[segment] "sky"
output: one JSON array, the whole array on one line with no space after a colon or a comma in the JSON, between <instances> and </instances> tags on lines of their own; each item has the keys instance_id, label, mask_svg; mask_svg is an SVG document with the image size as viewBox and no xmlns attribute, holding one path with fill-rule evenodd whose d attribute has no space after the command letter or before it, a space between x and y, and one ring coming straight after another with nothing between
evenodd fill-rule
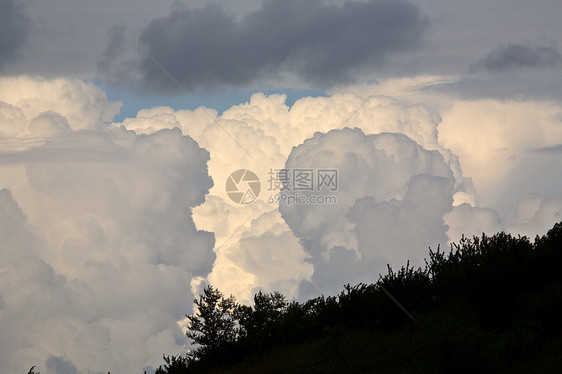
<instances>
[{"instance_id":1,"label":"sky","mask_svg":"<svg viewBox=\"0 0 562 374\"><path fill-rule=\"evenodd\" d=\"M0 372L27 372L33 364L43 374L150 373L162 363L162 354L178 354L189 348L185 335L185 315L193 312L193 298L208 283L248 304L257 290L278 291L295 300L338 293L346 283L376 282L387 266L423 265L429 248L446 248L461 237L501 231L530 236L543 235L562 215L562 9L558 1L328 0L131 1L0 0L0 355Z\"/></svg>"}]
</instances>

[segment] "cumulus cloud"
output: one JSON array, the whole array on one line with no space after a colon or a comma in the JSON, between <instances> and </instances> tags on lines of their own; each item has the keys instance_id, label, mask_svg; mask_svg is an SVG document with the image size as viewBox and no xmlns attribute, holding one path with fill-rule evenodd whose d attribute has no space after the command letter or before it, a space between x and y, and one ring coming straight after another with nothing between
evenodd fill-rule
<instances>
[{"instance_id":1,"label":"cumulus cloud","mask_svg":"<svg viewBox=\"0 0 562 374\"><path fill-rule=\"evenodd\" d=\"M45 354L49 351L49 345L62 338L61 334L69 331L63 324L70 324L78 319L86 321L93 319L98 310L95 300L95 296L86 283L75 280L70 281L38 256L43 256L48 250L45 241L32 231L24 213L6 188L0 191L0 219L2 226L0 233L4 244L2 248L2 273L0 290L5 306L0 311L3 323L3 337L0 341L2 348L0 355L3 371L11 372L24 370L33 364L41 364ZM45 326L57 323L62 330L57 332L54 326ZM87 329L91 326L85 321L81 327ZM95 331L89 330L92 334L97 335Z\"/></svg>"},{"instance_id":2,"label":"cumulus cloud","mask_svg":"<svg viewBox=\"0 0 562 374\"><path fill-rule=\"evenodd\" d=\"M207 172L208 153L177 129L166 129L144 136L104 122L115 109L98 87L73 80L38 81L26 78L0 80L0 86L19 89L0 90L2 142L0 174L0 237L3 243L0 290L4 306L0 310L8 339L2 339L1 371L22 372L34 364L47 374L98 371L136 372L145 366L157 364L163 352L181 352L185 341L177 321L192 308L189 285L192 279L204 277L212 270L214 234L197 230L191 215L191 208L201 204L213 183Z\"/></svg>"},{"instance_id":3,"label":"cumulus cloud","mask_svg":"<svg viewBox=\"0 0 562 374\"><path fill-rule=\"evenodd\" d=\"M554 45L546 45L542 44L536 45L510 44L507 44L498 46L486 56L472 65L471 72L483 71L487 71L495 73L508 70L527 69L534 69L558 67L562 65L562 56Z\"/></svg>"},{"instance_id":4,"label":"cumulus cloud","mask_svg":"<svg viewBox=\"0 0 562 374\"><path fill-rule=\"evenodd\" d=\"M386 132L407 134L408 142L421 144L431 154L439 155L450 182L450 193L458 203L476 200L470 179L464 177L457 157L439 144L437 128L441 118L437 113L420 104L405 105L389 97L366 98L374 88L369 86L370 92L365 95L347 91L336 92L328 97L304 97L290 107L286 105L284 95L253 94L249 102L234 106L218 117L216 111L204 108L175 111L170 108L160 107L140 111L135 118L126 119L123 124L126 128L149 134L164 128L178 127L186 134L193 136L199 144L210 152L209 171L216 183L205 203L194 210L194 220L200 228L214 232L217 238L217 258L213 271L208 278L215 285L229 293L234 293L242 300L250 300L254 289L280 290L290 296L297 296L304 280L309 279L314 271L308 255L299 242L300 234L292 230L279 214L278 205L266 202L276 191L268 191L268 174L271 168L283 168L293 147L312 137L317 131L326 132L347 125L360 127L367 134ZM249 168L258 174L262 183L262 193L257 201L247 206L240 206L232 202L225 192L226 179L231 172L240 168ZM380 178L389 180L386 184L389 190L393 188L392 182L399 178L399 185L404 189L410 177L409 171L387 168L388 175L380 174ZM416 161L408 161L409 153L402 156L405 165ZM335 279L333 290L340 286L341 278ZM360 169L352 169L348 174L359 173ZM361 187L365 181L360 178L357 182ZM361 106L361 111L352 115ZM385 267L384 259L379 262ZM278 251L284 254L278 257Z\"/></svg>"},{"instance_id":5,"label":"cumulus cloud","mask_svg":"<svg viewBox=\"0 0 562 374\"><path fill-rule=\"evenodd\" d=\"M211 153L209 169L215 183L206 202L195 210L194 219L199 227L215 232L217 239L217 260L208 281L246 301L251 297L251 290L259 287L271 290L279 289L291 296L313 295L330 289L337 290L345 277L359 275L354 260L362 260L357 242L358 237L369 238L367 226L360 217L379 218L381 228L386 228L384 217L405 227L418 227L412 240L393 234L394 230L382 229L363 243L367 253L378 253L369 258L377 272L383 271L387 261L397 264L426 255L427 245L414 245L436 238L433 245L456 241L460 236L494 232L507 227L501 218L526 191L534 190L544 194L556 194L558 185L551 180L562 180L555 172L556 158L545 154L539 169L530 166L540 160L527 156L542 153L528 150L555 143L559 136L559 110L556 105L536 102L525 103L490 101L482 102L456 101L445 106L441 114L407 96L400 101L382 96L366 99L374 90L373 86L334 90L329 97L305 97L287 107L284 95L253 94L249 102L234 106L219 116L215 110L202 108L192 111L160 107L141 111L136 117L125 120L123 125L140 133L149 134L164 128L178 127ZM324 138L329 146L335 133L329 131L343 126L358 127L368 136L385 132L404 134L411 142L430 154L436 154L447 175L445 183L432 173L431 183L407 184L416 166L416 152L404 152L401 168L380 169L380 185L401 194L380 200L380 196L371 199L356 197L357 204L338 200L337 206L356 215L344 218L347 225L338 226L330 239L314 221L306 221L320 232L310 242L320 246L342 246L347 252L330 249L330 255L340 258L337 267L320 255L312 259L299 224L287 225L274 206L266 203L272 191L266 191L269 168L283 168L295 145L317 137L316 132L329 133ZM238 206L229 199L224 188L227 176L241 166L255 171L262 179L262 196L250 206ZM403 245L404 251L376 251L365 243L372 241L381 249L389 248L390 238ZM360 187L367 184L364 168L350 169L349 174ZM418 189L436 198L431 209L423 204L423 199L413 197ZM358 146L349 144L333 151L335 155ZM408 221L405 212L418 212L415 221ZM273 238L283 238L283 245L275 246ZM274 256L277 250L286 253L282 260ZM304 210L295 217L313 207L291 207ZM411 199L403 200L409 188ZM314 271L315 282L307 284ZM477 189L473 184L468 175L475 178ZM340 276L329 274L333 271L341 272ZM330 214L321 213L319 220ZM370 155L375 161L380 156Z\"/></svg>"},{"instance_id":6,"label":"cumulus cloud","mask_svg":"<svg viewBox=\"0 0 562 374\"><path fill-rule=\"evenodd\" d=\"M317 290L327 289L331 293L335 292L348 282L374 282L390 262L393 266L404 264L408 259L420 266L428 246L434 246L447 242L447 229L442 217L452 209L454 181L452 172L439 152L424 149L411 139L401 134L384 133L376 135L366 135L359 129L343 129L324 134L319 133L293 149L285 166L290 169L335 167L339 172L339 183L337 193L337 204L280 204L279 209L286 222L300 240L315 267L311 281ZM356 260L369 270L367 274L355 265Z\"/></svg>"},{"instance_id":7,"label":"cumulus cloud","mask_svg":"<svg viewBox=\"0 0 562 374\"><path fill-rule=\"evenodd\" d=\"M479 236L483 233L489 234L493 234L504 230L504 223L499 213L495 209L476 207L466 203L462 204L454 207L449 213L445 215L444 220L448 227L448 233L449 241L456 242L463 236L470 238L473 236Z\"/></svg>"},{"instance_id":8,"label":"cumulus cloud","mask_svg":"<svg viewBox=\"0 0 562 374\"><path fill-rule=\"evenodd\" d=\"M207 281L247 303L258 288L302 298L337 292L345 282L374 281L389 263L398 266L409 260L422 265L428 246L444 245L464 234L494 233L498 229L541 233L555 221L559 197L558 152L536 152L559 145L559 108L552 104L484 102L458 102L440 113L414 100L399 101L385 96L370 96L375 86L334 90L328 97L304 97L289 107L283 95L254 94L251 99L220 114L214 109L176 110L164 106L146 109L120 123L108 123L118 109L99 88L76 80L0 79L0 103L0 188L0 237L4 243L0 290L0 314L12 327L1 342L0 361L12 372L23 371L37 363L46 374L62 370L132 372L161 362L161 354L181 352L184 339L177 321L192 310L191 297ZM281 205L269 203L268 171L282 167L338 169L337 204ZM224 188L229 173L240 168L251 168L261 178L262 192L254 203L242 206L230 200ZM521 200L505 222L500 218L513 207L507 201ZM542 194L523 198L521 192L537 191ZM467 174L474 178L480 197Z\"/></svg>"},{"instance_id":9,"label":"cumulus cloud","mask_svg":"<svg viewBox=\"0 0 562 374\"><path fill-rule=\"evenodd\" d=\"M552 195L543 195L535 193L526 194L518 201L514 202L504 221L496 210L489 208L474 207L468 204L463 204L453 207L452 211L445 216L445 221L449 227L449 235L450 241L458 241L463 234L468 237L479 236L483 233L492 234L501 231L509 232L515 235L524 235L532 239L537 235L542 236L556 223L562 221L562 192Z\"/></svg>"},{"instance_id":10,"label":"cumulus cloud","mask_svg":"<svg viewBox=\"0 0 562 374\"><path fill-rule=\"evenodd\" d=\"M440 244L458 240L461 235L479 235L483 232L492 233L509 227L502 219L526 191L537 191L545 196L559 193L559 183L552 182L562 179L558 172L556 155L530 151L528 147L556 144L559 137L559 108L554 104L535 102L528 103L489 101L483 102L457 101L440 115L423 105L402 103L387 97L375 97L368 100L359 112L350 118L351 113L364 102L362 96L350 91L339 91L328 97L299 99L291 108L285 105L283 96L255 94L248 103L235 106L218 117L214 111L210 116L200 109L196 111L175 111L164 108L155 109L148 115L125 121L128 127L138 125L139 131L156 131L147 127L148 122L160 126L179 126L186 134L192 131L199 143L211 152L210 172L217 183L212 191L213 202L203 214L203 206L196 210L195 220L226 240L210 278L216 284L237 294L248 295L244 287L270 287L276 280L246 265L248 256L259 258L259 234L255 234L248 223L231 238L233 231L248 219L268 212L271 208L256 201L251 207L235 208L224 192L226 176L241 165L256 170L266 185L268 167L282 167L293 146L313 137L316 131L326 133L345 124L360 127L366 135L388 132L404 134L428 152L437 152L444 162L448 181L453 187L449 192L436 195L442 203L434 205L435 215L428 214L427 227L418 230L420 242L429 239L421 234L430 231ZM394 197L399 203L366 199L356 205L354 212L370 212L369 208L360 210L362 205L381 209L380 217L402 214L405 210L402 198ZM358 273L352 259L358 253L334 251L333 256L340 256L341 279L327 275L325 281L336 289L344 275ZM396 251L390 257L379 257L375 265L384 267L385 261L401 264L411 256L426 256L427 245L415 246L412 240L410 248L416 248L420 252ZM286 281L293 284L288 290L294 293L294 282L301 277L301 292L318 292L320 288L312 289L304 283L313 269L302 265L299 276L288 276ZM399 175L398 169L387 169L382 184L394 191L400 191L393 183ZM356 248L354 234L338 236L337 232L331 235L345 248ZM249 152L257 155L253 161L224 131L235 135ZM322 272L315 269L330 265L317 257L316 262L306 259L306 263L313 264L316 276ZM350 173L360 186L365 184L363 168ZM405 152L402 166L414 168L416 158ZM265 269L277 269L285 266L278 261L264 262L260 265ZM296 223L290 232L302 243L303 234ZM293 263L298 263L310 253L294 252ZM393 230L377 230L381 238L389 238ZM401 218L404 227L416 227L416 223ZM227 212L224 220L215 220L222 208ZM427 191L438 190L438 182L428 184ZM402 193L406 193L407 179L401 178ZM265 235L262 249L272 246ZM281 222L273 221L278 228L289 229ZM331 245L335 245L333 239L319 235ZM241 237L250 238L244 246L240 245ZM293 249L294 243L292 238L285 246ZM356 149L355 144L340 149ZM475 188L467 175L475 178ZM413 200L422 207L422 199ZM452 204L448 202L450 192L453 198ZM408 241L400 236L396 242Z\"/></svg>"},{"instance_id":11,"label":"cumulus cloud","mask_svg":"<svg viewBox=\"0 0 562 374\"><path fill-rule=\"evenodd\" d=\"M514 209L510 213L507 218L508 229L510 232L528 236L532 238L536 235L542 235L552 227L554 223L562 221L562 191L554 195L547 196L534 193L525 195L520 201L516 202Z\"/></svg>"},{"instance_id":12,"label":"cumulus cloud","mask_svg":"<svg viewBox=\"0 0 562 374\"><path fill-rule=\"evenodd\" d=\"M0 69L13 60L20 52L28 37L30 25L30 19L24 11L23 6L19 0L5 0L0 3Z\"/></svg>"},{"instance_id":13,"label":"cumulus cloud","mask_svg":"<svg viewBox=\"0 0 562 374\"><path fill-rule=\"evenodd\" d=\"M480 206L494 207L504 215L513 207L513 203L519 200L530 191L546 195L558 194L562 172L557 166L560 160L556 153L536 152L540 148L556 146L562 138L562 128L560 124L560 107L555 103L535 101L520 102L516 101L500 101L487 99L476 101L462 100L454 101L451 107L442 114L443 120L439 127L439 139L441 144L450 150L462 160L462 167L465 174L470 175L478 193Z\"/></svg>"},{"instance_id":14,"label":"cumulus cloud","mask_svg":"<svg viewBox=\"0 0 562 374\"><path fill-rule=\"evenodd\" d=\"M415 6L405 1L346 1L340 4L298 0L285 1L277 0L267 0L257 9L239 18L216 5L210 5L197 9L177 8L168 16L152 20L139 36L140 54L140 64L133 68L138 87L159 91L176 91L177 87L160 69L154 58L183 84L190 89L229 86L244 87L265 75L280 77L287 73L320 87L327 87L336 82L347 81L363 69L378 66L393 54L411 51L419 47L428 23ZM114 81L123 81L123 74L113 74L121 48L115 48L121 39L121 34L114 30L114 38L107 48L99 65L102 76Z\"/></svg>"},{"instance_id":15,"label":"cumulus cloud","mask_svg":"<svg viewBox=\"0 0 562 374\"><path fill-rule=\"evenodd\" d=\"M18 125L16 131L27 132L27 128L22 128L21 118L33 119L46 111L55 113L65 118L70 128L74 130L87 129L101 127L112 119L118 113L121 106L120 102L109 103L106 94L93 84L78 80L59 79L49 80L27 77L5 77L0 80L0 99L2 103L0 107L8 112L3 119L9 121L11 127ZM7 135L15 135L11 133L3 133ZM0 131L6 129L3 125Z\"/></svg>"}]
</instances>

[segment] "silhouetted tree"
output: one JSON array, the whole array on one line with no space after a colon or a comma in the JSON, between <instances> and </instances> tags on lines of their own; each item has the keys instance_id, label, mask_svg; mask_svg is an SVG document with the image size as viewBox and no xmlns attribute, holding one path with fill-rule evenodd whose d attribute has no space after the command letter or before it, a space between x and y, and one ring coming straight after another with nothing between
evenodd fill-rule
<instances>
[{"instance_id":1,"label":"silhouetted tree","mask_svg":"<svg viewBox=\"0 0 562 374\"><path fill-rule=\"evenodd\" d=\"M187 372L189 364L189 357L180 355L174 356L167 356L163 355L163 357L165 364L156 369L155 374L184 374Z\"/></svg>"},{"instance_id":2,"label":"silhouetted tree","mask_svg":"<svg viewBox=\"0 0 562 374\"><path fill-rule=\"evenodd\" d=\"M188 353L188 357L197 360L206 355L212 355L218 353L227 345L236 341L239 334L239 327L234 315L236 307L235 299L232 295L227 298L218 290L208 285L200 296L194 300L197 310L194 314L185 316L188 318L188 330L186 334L193 344L198 345L195 349Z\"/></svg>"},{"instance_id":3,"label":"silhouetted tree","mask_svg":"<svg viewBox=\"0 0 562 374\"><path fill-rule=\"evenodd\" d=\"M254 297L254 304L253 308L248 306L242 305L238 305L236 316L242 328L242 332L244 336L248 336L255 337L259 336L264 337L271 337L276 335L276 331L281 321L283 315L287 307L287 302L285 297L279 292L269 293L265 293L260 290Z\"/></svg>"}]
</instances>

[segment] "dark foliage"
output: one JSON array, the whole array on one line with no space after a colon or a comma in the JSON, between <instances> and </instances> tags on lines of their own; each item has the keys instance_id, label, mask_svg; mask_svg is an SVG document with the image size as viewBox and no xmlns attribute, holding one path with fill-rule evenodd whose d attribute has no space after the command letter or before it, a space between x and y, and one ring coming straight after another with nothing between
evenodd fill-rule
<instances>
[{"instance_id":1,"label":"dark foliage","mask_svg":"<svg viewBox=\"0 0 562 374\"><path fill-rule=\"evenodd\" d=\"M198 311L189 317L188 336L198 347L186 356L164 357L166 363L157 370L157 374L202 373L228 366L234 367L244 360L255 364L235 372L430 372L434 373L463 372L535 372L552 371L562 360L557 357L562 344L562 323L559 317L562 311L562 222L557 224L543 237L537 237L533 243L528 238L501 233L469 239L464 237L446 253L438 249L430 252L425 268L412 268L409 263L398 271L388 268L388 273L373 284L346 285L338 296L321 296L303 303L289 302L279 293L256 293L253 307L237 304L232 296L227 298L209 285L195 302ZM298 369L286 360L273 358L276 351L302 358ZM265 371L255 360L272 363L287 368Z\"/></svg>"}]
</instances>

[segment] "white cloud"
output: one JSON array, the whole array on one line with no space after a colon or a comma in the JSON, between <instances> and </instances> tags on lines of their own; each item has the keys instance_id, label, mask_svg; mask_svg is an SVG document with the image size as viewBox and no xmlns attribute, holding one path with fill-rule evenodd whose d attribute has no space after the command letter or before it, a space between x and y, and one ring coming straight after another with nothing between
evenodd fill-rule
<instances>
[{"instance_id":1,"label":"white cloud","mask_svg":"<svg viewBox=\"0 0 562 374\"><path fill-rule=\"evenodd\" d=\"M104 92L93 84L77 80L60 79L49 80L27 77L8 77L0 79L0 101L22 110L28 119L32 119L44 112L54 112L67 119L70 128L75 130L99 127L105 122L110 121L119 111L121 103L109 103Z\"/></svg>"},{"instance_id":2,"label":"white cloud","mask_svg":"<svg viewBox=\"0 0 562 374\"><path fill-rule=\"evenodd\" d=\"M471 176L479 195L479 203L483 206L492 206L504 214L509 210L514 202L530 191L549 195L558 193L562 179L562 172L558 165L560 160L554 155L540 154L532 150L562 144L562 127L560 121L560 106L549 102L530 102L483 100L475 101L456 101L449 111L443 112L443 121L439 126L439 138L442 145L448 148L460 158L464 174Z\"/></svg>"},{"instance_id":3,"label":"white cloud","mask_svg":"<svg viewBox=\"0 0 562 374\"><path fill-rule=\"evenodd\" d=\"M275 271L260 273L259 266L247 266L249 259L264 255L256 253L258 247L269 248L274 225L283 229L273 235L301 238L297 228L292 230L282 222L271 223L271 232L256 233L250 223L260 217L274 212L275 208L264 202L269 197L265 188L269 168L281 168L294 146L313 136L317 131L324 132L344 126L359 127L367 134L378 134L382 132L401 133L425 149L437 152L452 184L453 203L449 211L441 210L446 226L437 230L434 243L445 245L448 240L458 240L462 233L468 235L493 232L505 227L494 207L504 214L512 205L493 204L501 199L487 195L494 187L501 197L507 194L495 184L510 179L498 169L502 167L493 156L498 144L503 142L521 150L530 145L539 147L552 144L558 137L555 124L556 112L553 106L537 103L522 109L496 101L477 103L448 101L444 98L426 94L421 98L444 112L444 121L438 112L418 102L411 94L428 82L400 80L398 89L391 90L401 101L382 96L368 97L377 86L366 86L335 89L329 97L304 97L288 108L283 95L254 94L249 102L232 107L219 117L215 111L203 108L192 111L176 111L163 107L140 111L136 118L127 119L123 123L127 128L149 133L158 129L176 126L192 136L212 154L209 169L215 184L205 204L195 210L194 218L199 227L215 232L220 248L213 271L208 279L220 288L245 300L251 297L251 290L257 287L269 289L280 282ZM262 194L259 201L247 206L237 206L226 196L224 185L229 173L239 168L250 168L262 178ZM295 249L286 264L262 257L264 269L284 269L289 295L295 290L294 284L311 276L312 268L296 239L290 239L286 247ZM402 169L388 168L380 171L379 185L400 196L404 194L416 160L412 154L403 154ZM520 135L498 119L502 110L506 110L513 125L528 132L529 123L522 120L522 112L549 108L541 113L539 119L541 134ZM357 248L356 238L349 234L353 227L350 223L337 239L345 246ZM360 186L370 183L362 168L350 172ZM553 158L549 157L544 169L552 169ZM478 192L467 175L479 181ZM366 167L378 156L372 155L366 159ZM427 252L427 245L421 245L419 256ZM484 191L483 206L479 198L480 190ZM409 256L395 257L398 264ZM532 169L522 164L524 174ZM338 207L348 202L338 201ZM324 155L327 164L332 161Z\"/></svg>"},{"instance_id":4,"label":"white cloud","mask_svg":"<svg viewBox=\"0 0 562 374\"><path fill-rule=\"evenodd\" d=\"M212 183L207 171L208 153L177 129L167 129L147 135L138 135L123 128L105 125L115 109L98 87L74 81L40 81L27 78L0 81L0 86L12 88L0 95L3 106L18 122L17 131L4 132L1 143L9 145L0 153L0 185L7 188L0 193L0 220L7 223L0 230L2 241L9 244L2 247L0 294L3 300L2 319L10 328L8 333L13 339L3 339L1 372L22 372L35 364L46 374L74 368L81 372L92 371L138 372L145 366L160 363L162 353L180 352L185 339L176 321L191 310L190 280L194 277L206 276L212 268L214 239L212 234L197 230L191 217L191 209L202 203Z\"/></svg>"},{"instance_id":5,"label":"white cloud","mask_svg":"<svg viewBox=\"0 0 562 374\"><path fill-rule=\"evenodd\" d=\"M404 133L428 149L438 151L444 156L442 168L449 173L454 186L453 193L470 201L474 201L470 180L464 179L458 161L454 155L439 144L437 130L440 116L421 104L405 105L387 97L373 97L365 101L365 97L346 90L328 97L302 98L291 107L286 106L284 95L253 94L249 102L232 107L219 116L212 110L201 108L194 111L177 111L164 107L143 110L134 118L126 119L123 123L128 129L148 133L163 128L179 127L183 132L192 136L211 154L209 169L215 184L205 204L195 210L194 218L199 228L215 232L218 247L217 260L209 280L227 293L234 293L243 300L249 300L255 287L286 290L289 296L295 296L298 284L312 275L312 266L303 260L306 256L293 232L276 213L277 206L265 203L272 192L267 190L268 169L283 167L292 148L319 131L325 132L344 126L358 126L367 133L394 132ZM231 202L225 192L224 186L229 173L240 168L249 168L261 176L262 194L258 202L241 207ZM263 254L265 248L272 248L273 237L283 238L283 245L279 247L284 253L283 261ZM401 173L389 168L379 176L391 180L399 178L403 189L410 177L408 170ZM268 222L269 228L258 234L251 222ZM250 265L250 259L262 259L261 265ZM402 157L406 166L410 154ZM285 280L279 279L277 275L285 275ZM387 185L389 192L395 185ZM279 217L273 220L267 217Z\"/></svg>"}]
</instances>

